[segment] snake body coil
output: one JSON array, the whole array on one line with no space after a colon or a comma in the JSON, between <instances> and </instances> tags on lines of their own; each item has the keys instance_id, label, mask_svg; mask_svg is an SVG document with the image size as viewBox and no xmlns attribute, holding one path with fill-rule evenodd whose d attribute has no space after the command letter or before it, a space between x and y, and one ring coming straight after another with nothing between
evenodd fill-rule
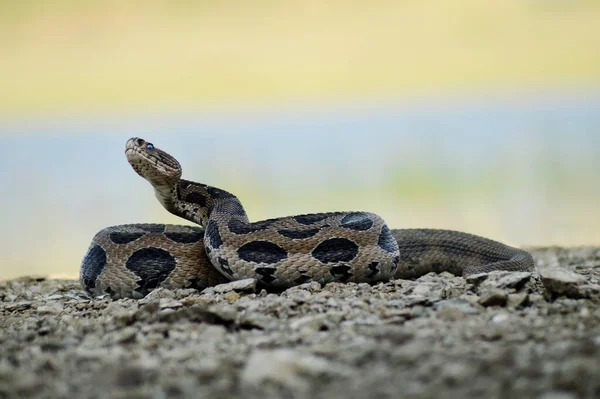
<instances>
[{"instance_id":1,"label":"snake body coil","mask_svg":"<svg viewBox=\"0 0 600 399\"><path fill-rule=\"evenodd\" d=\"M433 271L448 271L458 275L466 275L497 270L517 271L533 269L533 259L529 253L488 239L456 231L423 229L390 230L380 216L366 212L335 212L295 216L251 222L237 197L221 189L181 179L182 168L175 158L140 138L131 138L126 145L126 158L137 173L152 184L157 198L168 211L204 227L152 224L136 224L107 227L95 235L81 265L80 278L83 288L92 295L108 294L114 297L142 297L155 288L203 288L231 280L255 278L264 285L284 288L312 281L323 282L374 282L397 278L411 278Z\"/></svg>"}]
</instances>

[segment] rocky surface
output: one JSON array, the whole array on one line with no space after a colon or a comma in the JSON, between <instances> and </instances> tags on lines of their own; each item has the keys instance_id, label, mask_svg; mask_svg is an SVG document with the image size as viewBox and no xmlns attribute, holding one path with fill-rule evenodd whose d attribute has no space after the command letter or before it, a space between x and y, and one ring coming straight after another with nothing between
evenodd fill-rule
<instances>
[{"instance_id":1,"label":"rocky surface","mask_svg":"<svg viewBox=\"0 0 600 399\"><path fill-rule=\"evenodd\" d=\"M365 284L307 284L276 294L257 289L254 281L243 281L210 288L201 293L191 290L158 290L141 300L93 299L81 292L77 281L28 278L0 282L0 398L84 397L89 398L166 398L187 397L210 398L425 398L429 397L484 398L518 397L556 399L600 397L600 246L568 249L550 248L532 250L537 263L537 273L495 273L462 278L445 273L425 275L415 281L397 280L372 286Z\"/></svg>"}]
</instances>

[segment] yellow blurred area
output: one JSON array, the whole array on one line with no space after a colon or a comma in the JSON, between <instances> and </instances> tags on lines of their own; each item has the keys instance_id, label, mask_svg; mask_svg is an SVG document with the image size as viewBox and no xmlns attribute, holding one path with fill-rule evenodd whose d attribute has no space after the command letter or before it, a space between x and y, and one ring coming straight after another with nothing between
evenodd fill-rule
<instances>
[{"instance_id":1,"label":"yellow blurred area","mask_svg":"<svg viewBox=\"0 0 600 399\"><path fill-rule=\"evenodd\" d=\"M548 87L549 82L555 86L587 86L600 82L600 1L481 0L425 1L227 1L47 1L0 1L0 117L72 111L101 111L178 108L185 105L205 106L346 99L356 96L397 96L465 90Z\"/></svg>"}]
</instances>

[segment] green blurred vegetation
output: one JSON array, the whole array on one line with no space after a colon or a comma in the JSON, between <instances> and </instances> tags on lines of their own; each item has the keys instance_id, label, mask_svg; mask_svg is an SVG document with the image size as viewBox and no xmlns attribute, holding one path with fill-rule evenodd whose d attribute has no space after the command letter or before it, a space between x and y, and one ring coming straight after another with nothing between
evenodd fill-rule
<instances>
[{"instance_id":1,"label":"green blurred vegetation","mask_svg":"<svg viewBox=\"0 0 600 399\"><path fill-rule=\"evenodd\" d=\"M173 1L27 0L0 2L0 116L62 112L185 107L191 105L210 106L345 99L353 97L418 95L460 90L474 90L587 86L600 82L600 1L538 1L510 0L487 2L473 0L437 1L270 1Z\"/></svg>"}]
</instances>

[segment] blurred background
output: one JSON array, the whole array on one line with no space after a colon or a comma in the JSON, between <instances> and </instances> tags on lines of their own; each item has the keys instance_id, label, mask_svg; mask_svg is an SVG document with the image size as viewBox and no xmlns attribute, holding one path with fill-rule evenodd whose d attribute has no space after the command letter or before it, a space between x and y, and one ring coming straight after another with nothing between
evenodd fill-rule
<instances>
[{"instance_id":1,"label":"blurred background","mask_svg":"<svg viewBox=\"0 0 600 399\"><path fill-rule=\"evenodd\" d=\"M381 214L392 228L423 227L455 229L470 232L520 246L600 244L600 2L592 0L415 1L223 1L1 0L0 5L0 212L0 279L29 274L75 276L92 236L104 226L136 222L183 223L166 212L155 199L151 187L130 169L123 152L128 137L141 136L177 157L184 167L184 177L223 188L239 196L253 220L304 213L338 210L367 210Z\"/></svg>"}]
</instances>

